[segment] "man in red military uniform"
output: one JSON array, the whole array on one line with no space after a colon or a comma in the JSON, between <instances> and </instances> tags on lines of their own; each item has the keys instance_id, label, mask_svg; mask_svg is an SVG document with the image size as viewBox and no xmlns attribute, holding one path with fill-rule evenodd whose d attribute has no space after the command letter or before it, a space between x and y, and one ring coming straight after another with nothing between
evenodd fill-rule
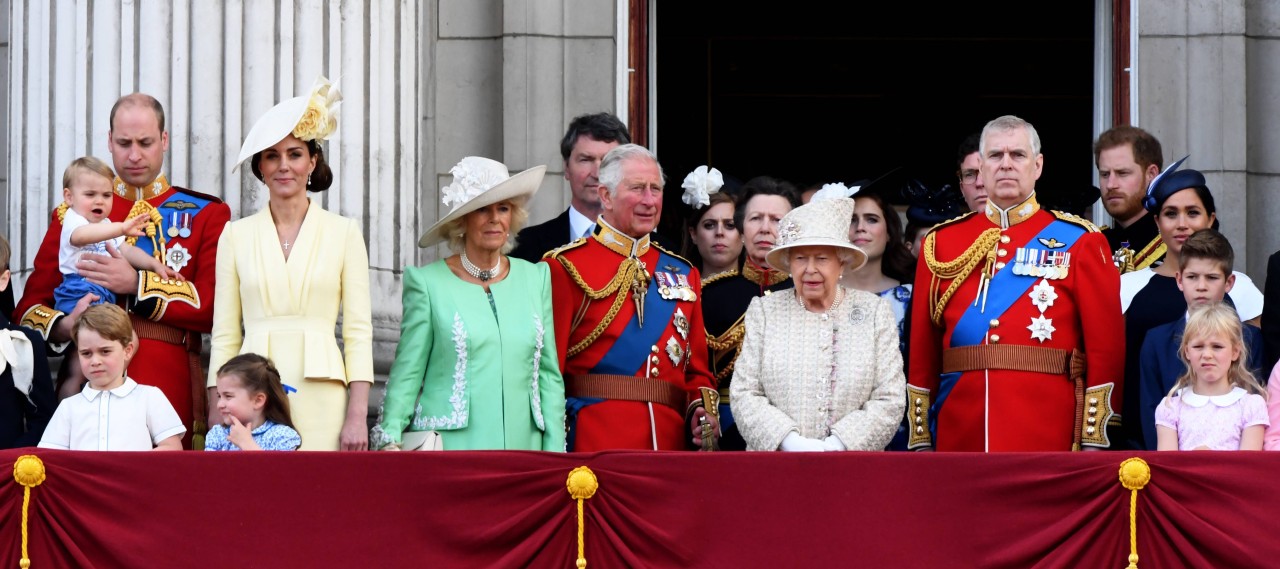
<instances>
[{"instance_id":1,"label":"man in red military uniform","mask_svg":"<svg viewBox=\"0 0 1280 569\"><path fill-rule=\"evenodd\" d=\"M152 96L136 93L120 98L111 109L108 145L116 169L115 194L110 220L117 221L145 213L152 217L145 236L136 238L135 246L152 254L183 275L186 281L167 281L151 271L137 271L115 252L111 255L85 255L78 267L83 277L120 295L132 295L126 302L139 342L138 353L129 364L128 375L140 383L161 388L187 427L184 446L190 449L197 426L202 434L205 426L193 424L193 418L205 418L204 375L200 369L201 334L210 332L212 320L217 241L230 216L230 209L218 198L170 185L160 170L169 144L162 107ZM55 209L14 316L21 324L39 331L51 344L67 342L72 325L89 303L84 298L70 315L54 310L53 292L62 279L57 263L62 220L65 204Z\"/></svg>"},{"instance_id":2,"label":"man in red military uniform","mask_svg":"<svg viewBox=\"0 0 1280 569\"><path fill-rule=\"evenodd\" d=\"M1106 425L1118 421L1124 353L1123 321L1119 303L1119 278L1106 240L1091 223L1072 215L1041 210L1033 192L1043 166L1038 135L1030 124L1010 115L993 120L983 129L980 167L989 199L984 213L973 213L939 225L926 237L914 287L907 417L911 427L909 448L969 451L1042 451L1108 447Z\"/></svg>"},{"instance_id":3,"label":"man in red military uniform","mask_svg":"<svg viewBox=\"0 0 1280 569\"><path fill-rule=\"evenodd\" d=\"M584 451L623 449L677 450L687 448L690 439L701 445L702 424L710 425L709 432L718 433L717 419L703 409L703 388L715 389L707 363L706 337L702 321L700 275L687 261L651 243L650 233L660 220L664 177L654 155L642 147L628 143L609 152L601 163L599 192L603 210L593 235L552 251L543 260L551 269L556 335L566 387L569 450Z\"/></svg>"}]
</instances>

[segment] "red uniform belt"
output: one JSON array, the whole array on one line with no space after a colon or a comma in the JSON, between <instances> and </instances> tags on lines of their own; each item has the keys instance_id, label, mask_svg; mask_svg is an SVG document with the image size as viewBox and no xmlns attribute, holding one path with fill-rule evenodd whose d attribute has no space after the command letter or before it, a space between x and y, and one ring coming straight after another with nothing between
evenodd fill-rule
<instances>
[{"instance_id":1,"label":"red uniform belt","mask_svg":"<svg viewBox=\"0 0 1280 569\"><path fill-rule=\"evenodd\" d=\"M989 369L997 369L1066 375L1072 379L1082 378L1084 374L1084 359L1083 352L1021 345L979 345L947 349L943 351L942 373L961 372Z\"/></svg>"},{"instance_id":2,"label":"red uniform belt","mask_svg":"<svg viewBox=\"0 0 1280 569\"><path fill-rule=\"evenodd\" d=\"M138 337L144 339L150 339L186 347L190 351L199 352L201 348L198 334L192 334L183 329L146 319L130 313L131 323Z\"/></svg>"},{"instance_id":3,"label":"red uniform belt","mask_svg":"<svg viewBox=\"0 0 1280 569\"><path fill-rule=\"evenodd\" d=\"M658 403L670 407L683 414L688 401L684 390L668 382L644 377L607 374L578 374L565 376L566 397L611 399Z\"/></svg>"}]
</instances>

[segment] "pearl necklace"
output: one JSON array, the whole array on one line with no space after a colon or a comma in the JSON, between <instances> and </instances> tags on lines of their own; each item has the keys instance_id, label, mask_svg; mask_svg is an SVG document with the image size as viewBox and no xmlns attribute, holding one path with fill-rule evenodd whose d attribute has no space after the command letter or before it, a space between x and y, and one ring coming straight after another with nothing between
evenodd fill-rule
<instances>
[{"instance_id":1,"label":"pearl necklace","mask_svg":"<svg viewBox=\"0 0 1280 569\"><path fill-rule=\"evenodd\" d=\"M828 309L819 315L822 320L828 320L830 313L836 310L844 299L845 295L844 287L838 286L835 298ZM795 295L802 308L808 311L808 308L798 289L796 289Z\"/></svg>"},{"instance_id":2,"label":"pearl necklace","mask_svg":"<svg viewBox=\"0 0 1280 569\"><path fill-rule=\"evenodd\" d=\"M496 277L501 268L501 256L499 256L497 263L492 269L481 269L470 261L464 251L460 256L462 266L471 276L483 282L488 281Z\"/></svg>"}]
</instances>

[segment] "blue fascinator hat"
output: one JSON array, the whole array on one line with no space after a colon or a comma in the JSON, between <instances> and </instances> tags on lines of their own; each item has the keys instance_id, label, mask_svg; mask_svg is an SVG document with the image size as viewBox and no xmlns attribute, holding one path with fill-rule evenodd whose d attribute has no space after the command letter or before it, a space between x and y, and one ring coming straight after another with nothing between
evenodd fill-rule
<instances>
[{"instance_id":1,"label":"blue fascinator hat","mask_svg":"<svg viewBox=\"0 0 1280 569\"><path fill-rule=\"evenodd\" d=\"M1143 201L1143 206L1148 212L1157 213L1160 207L1172 194L1185 189L1198 188L1209 192L1204 175L1198 171L1193 169L1177 170L1189 157L1189 154L1168 167L1152 181L1147 190L1147 194Z\"/></svg>"}]
</instances>

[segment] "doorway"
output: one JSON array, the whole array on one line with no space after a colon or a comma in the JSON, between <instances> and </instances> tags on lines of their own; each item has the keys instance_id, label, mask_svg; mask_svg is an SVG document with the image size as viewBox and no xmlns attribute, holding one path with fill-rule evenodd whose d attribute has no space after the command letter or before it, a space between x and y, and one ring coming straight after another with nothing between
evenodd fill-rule
<instances>
[{"instance_id":1,"label":"doorway","mask_svg":"<svg viewBox=\"0 0 1280 569\"><path fill-rule=\"evenodd\" d=\"M1007 13L966 3L772 3L762 10L724 2L674 2L657 5L653 21L656 145L668 178L667 211L680 211L680 180L697 165L710 164L739 182L764 174L789 180L798 186L873 178L896 167L928 185L955 184L956 149L962 139L999 115L1014 114L1032 123L1040 134L1047 162L1037 190L1042 202L1056 203L1092 188L1095 11L1094 2L1026 3ZM666 215L663 230L678 235L679 216Z\"/></svg>"}]
</instances>

